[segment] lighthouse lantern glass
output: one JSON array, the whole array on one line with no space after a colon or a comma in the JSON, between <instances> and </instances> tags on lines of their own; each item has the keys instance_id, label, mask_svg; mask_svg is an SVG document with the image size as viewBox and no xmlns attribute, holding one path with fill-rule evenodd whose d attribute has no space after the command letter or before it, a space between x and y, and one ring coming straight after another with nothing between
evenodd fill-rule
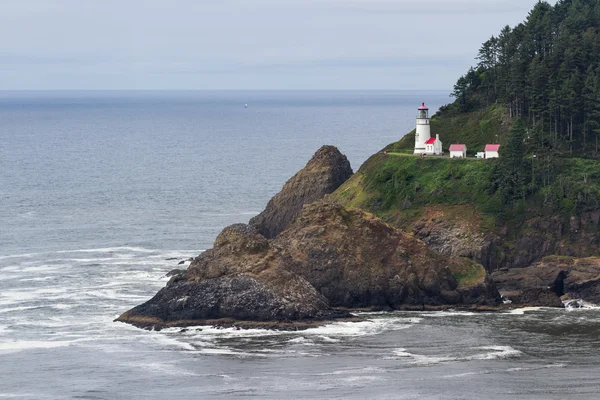
<instances>
[{"instance_id":1,"label":"lighthouse lantern glass","mask_svg":"<svg viewBox=\"0 0 600 400\"><path fill-rule=\"evenodd\" d=\"M428 111L426 110L419 110L419 119L427 119L428 117Z\"/></svg>"}]
</instances>

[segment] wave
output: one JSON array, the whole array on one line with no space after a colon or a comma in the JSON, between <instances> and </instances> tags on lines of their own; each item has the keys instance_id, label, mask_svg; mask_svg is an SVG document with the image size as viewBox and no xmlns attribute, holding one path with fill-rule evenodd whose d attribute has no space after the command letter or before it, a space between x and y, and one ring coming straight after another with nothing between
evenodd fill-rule
<instances>
[{"instance_id":1,"label":"wave","mask_svg":"<svg viewBox=\"0 0 600 400\"><path fill-rule=\"evenodd\" d=\"M537 311L541 310L541 307L523 307L525 308L521 308L510 310L507 313L515 315L524 315L526 312Z\"/></svg>"},{"instance_id":2,"label":"wave","mask_svg":"<svg viewBox=\"0 0 600 400\"><path fill-rule=\"evenodd\" d=\"M0 353L8 353L17 352L36 349L46 349L69 346L76 342L75 340L73 341L31 341L17 340L19 341L4 342L0 342Z\"/></svg>"},{"instance_id":3,"label":"wave","mask_svg":"<svg viewBox=\"0 0 600 400\"><path fill-rule=\"evenodd\" d=\"M478 313L466 311L437 311L433 312L430 312L419 314L425 317L441 317L462 316L474 316L479 315L482 313Z\"/></svg>"},{"instance_id":4,"label":"wave","mask_svg":"<svg viewBox=\"0 0 600 400\"><path fill-rule=\"evenodd\" d=\"M509 346L485 346L474 348L478 350L487 350L486 352L463 356L439 355L440 356L416 354L408 352L406 348L400 348L393 351L394 356L387 356L383 359L408 359L411 364L426 366L454 362L461 362L477 360L491 360L512 358L516 358L522 355L522 352Z\"/></svg>"},{"instance_id":5,"label":"wave","mask_svg":"<svg viewBox=\"0 0 600 400\"><path fill-rule=\"evenodd\" d=\"M149 254L156 253L150 257L174 256L173 254L181 255L182 254L199 254L204 250L190 249L177 250L167 249L156 249L132 246L114 246L116 247L93 248L75 249L51 251L3 255L0 256L0 260L15 258L30 258L52 254L66 254L89 253L115 253L119 254L126 253L134 253Z\"/></svg>"},{"instance_id":6,"label":"wave","mask_svg":"<svg viewBox=\"0 0 600 400\"><path fill-rule=\"evenodd\" d=\"M111 253L123 251L145 253L153 253L163 251L159 249L150 249L142 247L126 246L116 246L118 247L95 248L79 249L67 250L63 250L52 252L57 254L74 253Z\"/></svg>"},{"instance_id":7,"label":"wave","mask_svg":"<svg viewBox=\"0 0 600 400\"><path fill-rule=\"evenodd\" d=\"M583 300L577 299L573 300L568 300L563 302L564 306L567 311L580 310L585 310L594 309L592 310L600 309L600 306Z\"/></svg>"},{"instance_id":8,"label":"wave","mask_svg":"<svg viewBox=\"0 0 600 400\"><path fill-rule=\"evenodd\" d=\"M539 370L554 368L564 368L568 365L561 363L553 364L537 366L529 367L516 367L504 369L494 369L484 370L478 371L468 372L457 374L445 375L441 377L444 379L451 379L481 375L510 372L534 371Z\"/></svg>"}]
</instances>

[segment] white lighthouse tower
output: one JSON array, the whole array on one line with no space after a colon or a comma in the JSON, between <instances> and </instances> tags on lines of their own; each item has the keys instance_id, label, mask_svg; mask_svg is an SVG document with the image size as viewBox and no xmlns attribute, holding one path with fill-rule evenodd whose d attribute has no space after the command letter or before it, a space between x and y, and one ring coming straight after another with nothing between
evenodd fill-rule
<instances>
[{"instance_id":1,"label":"white lighthouse tower","mask_svg":"<svg viewBox=\"0 0 600 400\"><path fill-rule=\"evenodd\" d=\"M425 106L425 103L421 103L423 104L418 108L418 114L416 122L415 147L414 154L426 154L426 144L431 138L431 132L429 115L429 108Z\"/></svg>"}]
</instances>

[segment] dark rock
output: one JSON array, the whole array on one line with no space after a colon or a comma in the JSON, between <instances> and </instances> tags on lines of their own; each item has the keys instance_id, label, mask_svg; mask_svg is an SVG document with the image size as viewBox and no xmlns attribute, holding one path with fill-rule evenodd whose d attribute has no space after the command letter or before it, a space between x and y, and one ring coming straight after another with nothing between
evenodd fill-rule
<instances>
[{"instance_id":1,"label":"dark rock","mask_svg":"<svg viewBox=\"0 0 600 400\"><path fill-rule=\"evenodd\" d=\"M185 273L185 270L178 269L174 269L170 271L165 275L167 277L171 277L183 274Z\"/></svg>"},{"instance_id":2,"label":"dark rock","mask_svg":"<svg viewBox=\"0 0 600 400\"><path fill-rule=\"evenodd\" d=\"M186 263L185 262L187 261L183 260L179 262L178 265L182 265Z\"/></svg>"},{"instance_id":3,"label":"dark rock","mask_svg":"<svg viewBox=\"0 0 600 400\"><path fill-rule=\"evenodd\" d=\"M325 146L320 148L304 168L286 182L281 191L270 200L265 210L257 216L251 219L250 225L256 227L260 233L268 239L272 239L285 230L294 217L301 211L303 206L322 199L327 195L332 193L348 179L353 173L349 161L335 146Z\"/></svg>"},{"instance_id":4,"label":"dark rock","mask_svg":"<svg viewBox=\"0 0 600 400\"><path fill-rule=\"evenodd\" d=\"M282 324L305 327L319 321L352 318L349 313L331 307L399 309L405 306L479 305L486 306L499 304L501 298L487 279L484 268L468 260L442 256L429 250L423 242L386 224L375 216L358 210L348 210L335 203L324 201L306 206L284 233L270 243L254 227L239 224L228 227L217 237L214 248L202 253L190 266L185 274L176 276L151 300L123 314L118 320L143 327L196 325L210 321L236 321L244 326L251 322ZM457 281L452 271L460 269L461 273L484 272L467 283Z\"/></svg>"},{"instance_id":5,"label":"dark rock","mask_svg":"<svg viewBox=\"0 0 600 400\"><path fill-rule=\"evenodd\" d=\"M287 230L273 241L273 246L280 249L281 265L303 277L328 299L332 306L356 308L389 306L395 310L403 305L480 304L494 304L500 300L495 289L489 290L485 272L481 266L477 265L481 273L481 280L475 286L482 286L483 290L460 287L451 270L471 262L451 257L444 257L429 250L423 242L385 223L371 214L357 210L348 210L336 203L324 201L308 205Z\"/></svg>"},{"instance_id":6,"label":"dark rock","mask_svg":"<svg viewBox=\"0 0 600 400\"><path fill-rule=\"evenodd\" d=\"M505 270L495 272L492 276L501 293L515 304L539 306L563 307L561 298L578 299L600 305L600 258L586 258L580 259L563 256L548 256L538 263L530 267Z\"/></svg>"}]
</instances>

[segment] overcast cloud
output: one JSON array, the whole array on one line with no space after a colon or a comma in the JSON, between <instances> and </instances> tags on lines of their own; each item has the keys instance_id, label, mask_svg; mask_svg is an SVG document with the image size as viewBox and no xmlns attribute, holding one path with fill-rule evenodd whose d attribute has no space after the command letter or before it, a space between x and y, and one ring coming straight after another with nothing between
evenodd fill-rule
<instances>
[{"instance_id":1,"label":"overcast cloud","mask_svg":"<svg viewBox=\"0 0 600 400\"><path fill-rule=\"evenodd\" d=\"M537 0L162 0L0 0L0 89L277 89L450 89L456 80L472 64L480 44L507 24L512 26L522 21Z\"/></svg>"}]
</instances>

